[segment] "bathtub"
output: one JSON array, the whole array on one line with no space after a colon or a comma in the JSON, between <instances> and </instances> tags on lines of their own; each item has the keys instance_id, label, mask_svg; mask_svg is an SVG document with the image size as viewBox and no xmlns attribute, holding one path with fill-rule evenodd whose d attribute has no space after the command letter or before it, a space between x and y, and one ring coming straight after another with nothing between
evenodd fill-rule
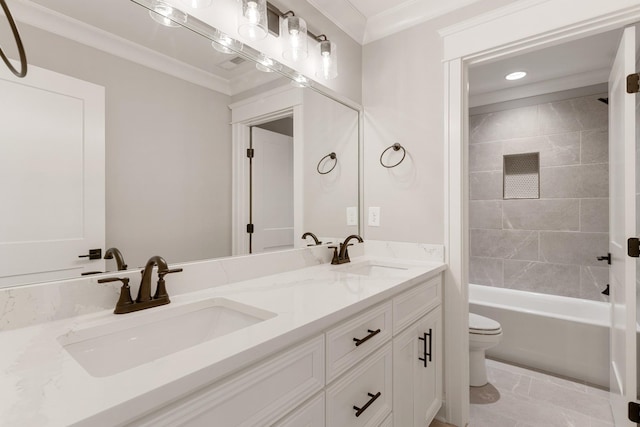
<instances>
[{"instance_id":1,"label":"bathtub","mask_svg":"<svg viewBox=\"0 0 640 427\"><path fill-rule=\"evenodd\" d=\"M469 311L499 321L503 330L503 337L500 344L486 352L489 357L557 374L609 388L609 303L586 300L470 284L469 289Z\"/></svg>"}]
</instances>

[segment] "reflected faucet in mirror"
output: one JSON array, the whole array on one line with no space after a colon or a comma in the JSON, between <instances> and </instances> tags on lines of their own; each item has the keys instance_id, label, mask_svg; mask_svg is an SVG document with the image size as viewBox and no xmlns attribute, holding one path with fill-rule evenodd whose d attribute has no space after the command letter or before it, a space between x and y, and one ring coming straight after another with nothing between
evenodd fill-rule
<instances>
[{"instance_id":1,"label":"reflected faucet in mirror","mask_svg":"<svg viewBox=\"0 0 640 427\"><path fill-rule=\"evenodd\" d=\"M302 235L301 239L305 239L308 237L312 237L313 241L314 239L314 244L308 244L307 246L321 245L323 241L319 241L319 240L315 234L311 232L306 232Z\"/></svg>"},{"instance_id":2,"label":"reflected faucet in mirror","mask_svg":"<svg viewBox=\"0 0 640 427\"><path fill-rule=\"evenodd\" d=\"M115 247L111 247L105 252L104 259L115 259L118 271L127 270L127 265L124 260L124 258L120 250Z\"/></svg>"},{"instance_id":3,"label":"reflected faucet in mirror","mask_svg":"<svg viewBox=\"0 0 640 427\"><path fill-rule=\"evenodd\" d=\"M363 243L363 240L361 236L354 234L349 236L345 239L343 243L340 243L339 252L337 246L330 246L329 248L334 250L333 257L331 264L341 264L350 262L348 251L348 246L353 245L348 242L353 239L357 239L361 243Z\"/></svg>"},{"instance_id":4,"label":"reflected faucet in mirror","mask_svg":"<svg viewBox=\"0 0 640 427\"><path fill-rule=\"evenodd\" d=\"M137 299L133 301L130 293L129 278L119 278L115 277L98 280L98 283L104 283L118 281L123 283L119 299L114 310L114 314L124 314L171 303L167 292L164 277L168 274L175 273L183 271L183 268L169 269L165 260L159 256L153 256L148 260L142 273L142 278L139 289ZM154 266L158 266L158 280L155 293L153 297L151 295L151 278Z\"/></svg>"}]
</instances>

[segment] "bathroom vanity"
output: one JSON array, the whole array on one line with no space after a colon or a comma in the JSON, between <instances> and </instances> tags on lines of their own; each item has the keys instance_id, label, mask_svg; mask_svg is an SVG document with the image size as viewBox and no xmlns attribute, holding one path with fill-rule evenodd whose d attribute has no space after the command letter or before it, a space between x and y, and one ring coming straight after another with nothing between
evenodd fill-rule
<instances>
[{"instance_id":1,"label":"bathroom vanity","mask_svg":"<svg viewBox=\"0 0 640 427\"><path fill-rule=\"evenodd\" d=\"M166 283L172 302L163 306L124 315L114 315L111 309L10 329L0 332L2 377L1 386L0 420L10 425L33 426L89 425L184 426L269 426L392 426L428 425L441 406L442 392L442 262L383 256L375 251L354 251L351 263L335 266L328 263L330 252L324 247L273 254L181 265L186 271ZM264 273L275 258L302 257L312 266L236 281L227 263L247 263L244 268ZM188 273L192 270L227 271L225 284L191 290L187 282L204 275ZM171 294L183 285L191 292ZM90 289L96 279L84 279Z\"/></svg>"}]
</instances>

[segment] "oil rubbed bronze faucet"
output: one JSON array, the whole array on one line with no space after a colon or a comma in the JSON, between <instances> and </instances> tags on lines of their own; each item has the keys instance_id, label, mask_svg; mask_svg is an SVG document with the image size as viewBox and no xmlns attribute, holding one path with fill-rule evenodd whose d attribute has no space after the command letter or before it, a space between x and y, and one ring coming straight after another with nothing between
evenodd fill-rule
<instances>
[{"instance_id":1,"label":"oil rubbed bronze faucet","mask_svg":"<svg viewBox=\"0 0 640 427\"><path fill-rule=\"evenodd\" d=\"M301 239L306 239L306 237L312 237L314 241L316 246L322 244L321 240L320 242L319 240L314 233L310 232L306 232L302 235ZM306 246L314 246L314 244L310 244Z\"/></svg>"},{"instance_id":2,"label":"oil rubbed bronze faucet","mask_svg":"<svg viewBox=\"0 0 640 427\"><path fill-rule=\"evenodd\" d=\"M363 241L362 237L354 234L347 237L343 243L340 243L339 252L337 247L333 246L329 246L329 248L334 250L333 258L331 264L341 264L350 262L348 251L348 246L352 246L348 242L353 239L357 239L361 244Z\"/></svg>"},{"instance_id":3,"label":"oil rubbed bronze faucet","mask_svg":"<svg viewBox=\"0 0 640 427\"><path fill-rule=\"evenodd\" d=\"M104 259L115 259L118 271L127 270L127 265L124 260L124 258L120 250L115 247L111 247L105 252Z\"/></svg>"},{"instance_id":4,"label":"oil rubbed bronze faucet","mask_svg":"<svg viewBox=\"0 0 640 427\"><path fill-rule=\"evenodd\" d=\"M165 260L159 256L153 256L148 261L142 273L142 278L136 300L132 301L129 284L129 278L108 278L98 280L98 283L103 283L117 281L123 282L120 297L114 310L114 314L124 314L171 303L167 293L164 279L165 275L183 271L183 268L169 269ZM158 266L158 280L155 293L153 297L151 295L151 279L154 266Z\"/></svg>"}]
</instances>

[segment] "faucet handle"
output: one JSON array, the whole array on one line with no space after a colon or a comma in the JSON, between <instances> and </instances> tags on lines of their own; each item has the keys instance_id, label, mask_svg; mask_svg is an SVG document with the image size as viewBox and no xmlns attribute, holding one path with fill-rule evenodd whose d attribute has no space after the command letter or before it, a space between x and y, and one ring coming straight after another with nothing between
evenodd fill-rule
<instances>
[{"instance_id":1,"label":"faucet handle","mask_svg":"<svg viewBox=\"0 0 640 427\"><path fill-rule=\"evenodd\" d=\"M166 274L169 274L181 272L184 270L181 268L174 268L176 269L159 270L158 273L159 278L163 278Z\"/></svg>"},{"instance_id":2,"label":"faucet handle","mask_svg":"<svg viewBox=\"0 0 640 427\"><path fill-rule=\"evenodd\" d=\"M328 246L329 249L333 249L333 257L331 263L332 264L337 265L335 264L339 264L338 249L338 247L334 246Z\"/></svg>"},{"instance_id":3,"label":"faucet handle","mask_svg":"<svg viewBox=\"0 0 640 427\"><path fill-rule=\"evenodd\" d=\"M166 288L164 277L165 275L175 273L181 272L184 270L181 268L177 268L173 269L158 270L158 280L155 293L152 299L165 299L169 300L169 297Z\"/></svg>"},{"instance_id":4,"label":"faucet handle","mask_svg":"<svg viewBox=\"0 0 640 427\"><path fill-rule=\"evenodd\" d=\"M105 283L110 282L121 281L123 284L121 288L120 296L115 308L114 313L117 314L125 313L127 311L122 311L123 307L130 305L134 303L132 299L130 290L129 281L130 279L126 277L123 278L114 277L110 278L100 279L99 278L98 283Z\"/></svg>"}]
</instances>

